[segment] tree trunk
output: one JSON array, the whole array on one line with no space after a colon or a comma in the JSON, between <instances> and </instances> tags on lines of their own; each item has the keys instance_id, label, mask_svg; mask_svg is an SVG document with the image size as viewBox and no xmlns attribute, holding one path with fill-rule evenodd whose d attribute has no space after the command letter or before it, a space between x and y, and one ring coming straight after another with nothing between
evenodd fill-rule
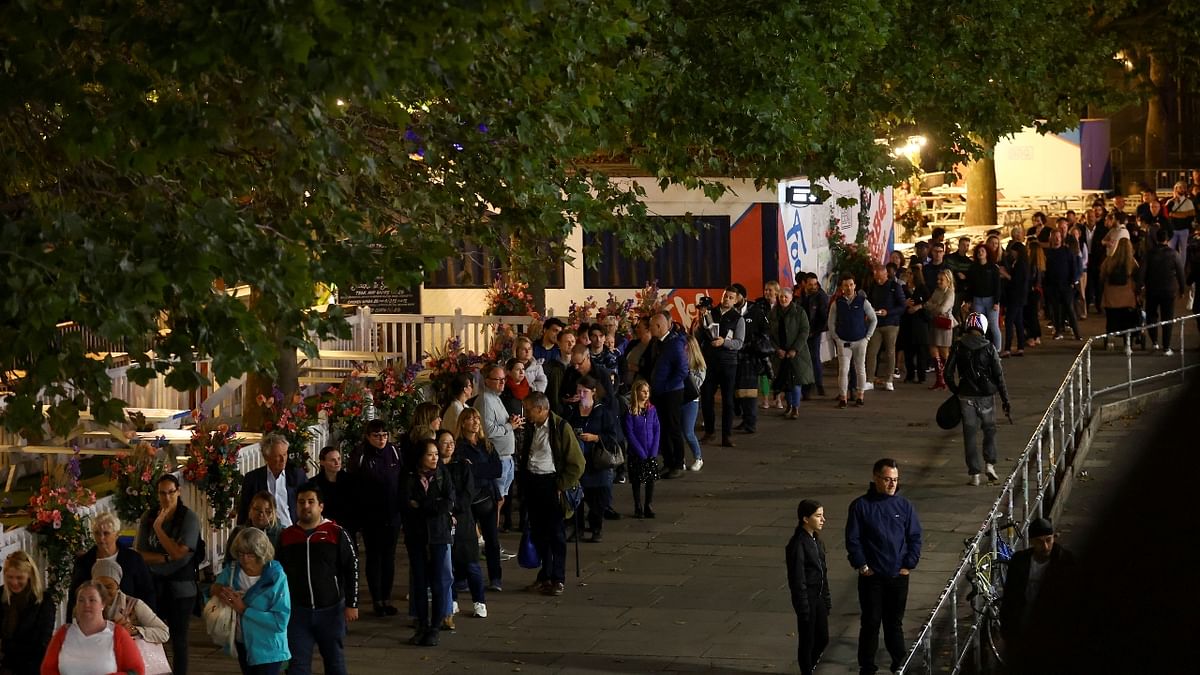
<instances>
[{"instance_id":1,"label":"tree trunk","mask_svg":"<svg viewBox=\"0 0 1200 675\"><path fill-rule=\"evenodd\" d=\"M1149 97L1145 130L1144 156L1147 175L1151 175L1155 170L1166 166L1166 150L1167 128L1165 89L1169 77L1162 59L1152 52L1149 56L1150 63L1149 72L1153 88L1151 96ZM1147 186L1153 189L1154 184Z\"/></svg>"},{"instance_id":2,"label":"tree trunk","mask_svg":"<svg viewBox=\"0 0 1200 675\"><path fill-rule=\"evenodd\" d=\"M967 196L966 211L964 215L964 225L971 227L983 226L992 227L997 226L996 175L994 156L994 144L989 142L980 142L987 154L983 157L969 162L965 170L965 180L967 187Z\"/></svg>"},{"instance_id":3,"label":"tree trunk","mask_svg":"<svg viewBox=\"0 0 1200 675\"><path fill-rule=\"evenodd\" d=\"M248 431L262 431L266 420L265 409L256 401L259 395L269 398L277 387L284 395L284 400L289 402L293 394L299 392L297 353L296 348L286 343L286 330L281 326L266 319L260 319L271 324L269 328L273 335L278 355L274 362L276 374L274 376L265 372L247 373L245 386L243 387L242 428ZM252 311L260 302L260 294L254 289L249 296L249 304Z\"/></svg>"}]
</instances>

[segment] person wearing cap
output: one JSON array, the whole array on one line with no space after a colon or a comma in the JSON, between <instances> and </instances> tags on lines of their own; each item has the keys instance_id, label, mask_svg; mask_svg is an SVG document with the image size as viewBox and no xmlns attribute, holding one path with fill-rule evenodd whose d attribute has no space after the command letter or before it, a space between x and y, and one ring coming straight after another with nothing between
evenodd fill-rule
<instances>
[{"instance_id":1,"label":"person wearing cap","mask_svg":"<svg viewBox=\"0 0 1200 675\"><path fill-rule=\"evenodd\" d=\"M1070 551L1057 544L1053 525L1049 519L1039 517L1031 523L1028 532L1029 547L1014 554L1008 564L1008 571L1005 579L999 617L1003 636L1010 645L1022 638L1022 627L1028 621L1040 590L1059 579L1068 579L1075 559Z\"/></svg>"},{"instance_id":2,"label":"person wearing cap","mask_svg":"<svg viewBox=\"0 0 1200 675\"><path fill-rule=\"evenodd\" d=\"M970 478L967 484L975 486L980 484L979 473L985 471L989 482L999 480L994 467L997 460L994 397L999 393L1005 415L1011 417L1011 407L999 354L992 343L984 336L987 332L987 317L978 313L971 313L964 323L964 336L952 347L945 369L946 385L958 398L961 407L965 457ZM983 467L976 444L976 437L981 428L983 432Z\"/></svg>"},{"instance_id":3,"label":"person wearing cap","mask_svg":"<svg viewBox=\"0 0 1200 675\"><path fill-rule=\"evenodd\" d=\"M126 629L134 639L141 639L148 643L161 645L169 640L170 632L165 622L142 600L125 594L120 588L124 573L121 565L111 559L101 559L92 566L91 579L103 587L101 597L104 604L104 618Z\"/></svg>"}]
</instances>

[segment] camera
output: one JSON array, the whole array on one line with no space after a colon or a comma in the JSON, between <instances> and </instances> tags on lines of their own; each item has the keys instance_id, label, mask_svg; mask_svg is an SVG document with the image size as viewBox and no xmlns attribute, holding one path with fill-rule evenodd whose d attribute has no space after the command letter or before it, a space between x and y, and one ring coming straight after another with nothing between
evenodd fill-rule
<instances>
[{"instance_id":1,"label":"camera","mask_svg":"<svg viewBox=\"0 0 1200 675\"><path fill-rule=\"evenodd\" d=\"M713 297L705 295L697 298L696 305L697 309L711 310L714 306Z\"/></svg>"}]
</instances>

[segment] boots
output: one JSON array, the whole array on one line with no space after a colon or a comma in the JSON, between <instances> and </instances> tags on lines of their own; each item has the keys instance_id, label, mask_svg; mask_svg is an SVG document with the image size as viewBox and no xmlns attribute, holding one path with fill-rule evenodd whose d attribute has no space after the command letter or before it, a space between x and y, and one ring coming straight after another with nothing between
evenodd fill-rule
<instances>
[{"instance_id":1,"label":"boots","mask_svg":"<svg viewBox=\"0 0 1200 675\"><path fill-rule=\"evenodd\" d=\"M643 513L645 518L655 518L656 514L652 507L655 482L651 481L645 483L644 487L645 491L645 499Z\"/></svg>"},{"instance_id":2,"label":"boots","mask_svg":"<svg viewBox=\"0 0 1200 675\"><path fill-rule=\"evenodd\" d=\"M634 518L639 519L644 517L643 513L641 493L642 493L642 484L638 482L634 482L632 485L633 492L634 512Z\"/></svg>"},{"instance_id":3,"label":"boots","mask_svg":"<svg viewBox=\"0 0 1200 675\"><path fill-rule=\"evenodd\" d=\"M938 356L935 363L936 373L936 379L934 384L930 386L930 390L941 390L948 389L944 377L944 362L942 358Z\"/></svg>"}]
</instances>

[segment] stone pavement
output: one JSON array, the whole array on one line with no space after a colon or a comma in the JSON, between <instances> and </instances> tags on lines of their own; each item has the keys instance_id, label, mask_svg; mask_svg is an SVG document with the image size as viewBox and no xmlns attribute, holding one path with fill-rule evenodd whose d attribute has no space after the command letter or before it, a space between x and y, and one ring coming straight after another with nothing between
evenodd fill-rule
<instances>
[{"instance_id":1,"label":"stone pavement","mask_svg":"<svg viewBox=\"0 0 1200 675\"><path fill-rule=\"evenodd\" d=\"M960 431L940 431L931 418L946 394L918 385L898 384L895 392L868 391L866 408L835 409L832 397L804 403L799 421L783 420L776 409L761 415L758 435L737 435L738 448L705 447L705 469L657 486L655 520L623 519L606 523L604 543L579 545L582 576L573 576L574 548L569 549L567 593L556 598L522 592L535 573L506 562L505 592L488 594L488 619L458 615L456 634L443 633L440 647L432 649L406 646L411 630L402 616L386 620L368 616L352 626L346 648L350 673L636 673L665 672L758 673L795 672L795 622L787 590L783 548L794 528L796 501L809 496L824 502L828 519L825 532L832 588L831 642L818 673L855 673L858 611L854 572L846 561L842 537L848 503L866 490L873 461L887 455L900 461L902 492L916 503L926 534L921 565L913 573L905 624L907 639L913 639L962 554L963 539L976 532L998 489L967 486ZM1016 424L1000 427L1000 473L1009 472L1078 351L1081 343L1052 341L1005 362ZM192 622L192 673L237 673L236 661L212 648L199 621ZM1092 367L1098 382L1112 382L1126 371L1123 353L1097 353ZM400 545L395 604L404 607L406 565ZM1137 372L1166 366L1166 357L1135 354ZM616 508L627 515L632 509L629 485L614 488ZM1103 319L1093 318L1082 324L1086 334L1103 332ZM517 549L518 534L509 534L504 543L509 550ZM1188 326L1188 345L1198 345L1194 324ZM879 663L885 670L888 662L881 644ZM1189 349L1189 361L1200 357Z\"/></svg>"}]
</instances>

